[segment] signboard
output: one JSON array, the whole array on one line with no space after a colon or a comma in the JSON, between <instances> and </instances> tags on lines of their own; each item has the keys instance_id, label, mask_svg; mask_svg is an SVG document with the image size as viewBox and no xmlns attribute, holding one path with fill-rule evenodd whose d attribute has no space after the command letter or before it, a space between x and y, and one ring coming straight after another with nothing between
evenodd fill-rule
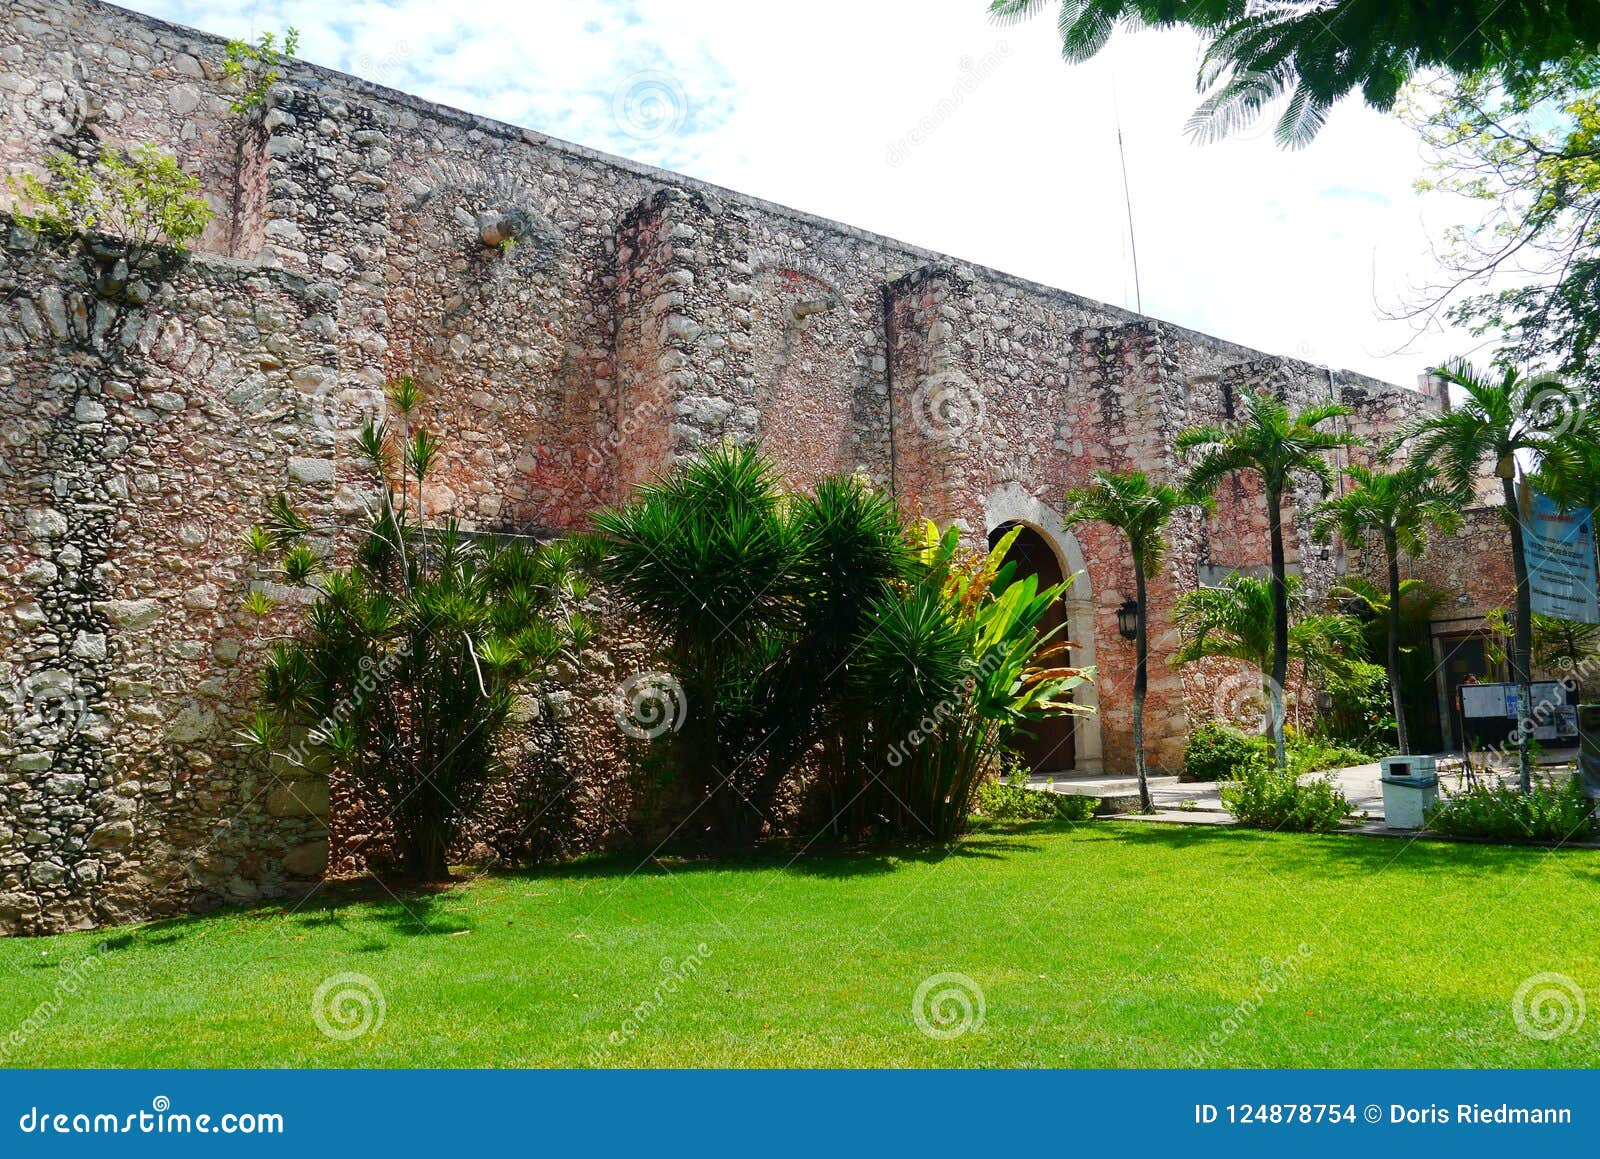
<instances>
[{"instance_id":1,"label":"signboard","mask_svg":"<svg viewBox=\"0 0 1600 1159\"><path fill-rule=\"evenodd\" d=\"M1582 508L1562 513L1555 502L1541 493L1530 490L1523 506L1522 525L1533 612L1586 624L1600 624L1600 601L1597 597L1597 571L1592 509Z\"/></svg>"},{"instance_id":2,"label":"signboard","mask_svg":"<svg viewBox=\"0 0 1600 1159\"><path fill-rule=\"evenodd\" d=\"M1536 740L1546 742L1570 740L1577 735L1576 712L1568 703L1568 687L1560 681L1538 681L1531 685ZM1491 720L1505 721L1508 725L1518 719L1518 695L1515 683L1492 683L1464 684L1459 687L1460 709L1468 722ZM1469 730L1487 736L1483 729L1472 730L1469 723Z\"/></svg>"}]
</instances>

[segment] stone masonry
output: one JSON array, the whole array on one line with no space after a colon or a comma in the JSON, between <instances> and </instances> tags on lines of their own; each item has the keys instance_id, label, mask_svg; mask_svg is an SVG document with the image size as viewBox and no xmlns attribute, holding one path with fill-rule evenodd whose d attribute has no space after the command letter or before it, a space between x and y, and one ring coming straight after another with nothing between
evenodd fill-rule
<instances>
[{"instance_id":1,"label":"stone masonry","mask_svg":"<svg viewBox=\"0 0 1600 1159\"><path fill-rule=\"evenodd\" d=\"M0 221L0 931L69 929L304 888L327 864L328 783L242 758L229 739L248 711L258 656L294 606L257 621L241 609L244 594L271 584L253 571L239 536L280 490L336 527L364 498L350 434L381 402L386 377L413 372L426 390L425 420L446 454L426 502L480 531L538 532L582 528L590 511L697 448L724 439L759 439L798 485L830 472L861 471L892 490L906 512L960 525L975 543L1004 522L1033 526L1076 577L1068 606L1077 660L1100 670L1076 749L1083 770L1128 767L1132 647L1116 633L1116 609L1131 591L1131 563L1107 529L1061 525L1062 492L1095 469L1139 467L1168 480L1180 471L1173 439L1188 423L1227 420L1241 391L1269 387L1297 405L1334 398L1355 407L1352 432L1379 440L1436 398L1263 353L851 228L294 62L257 116L231 112L220 39L87 0L8 0L0 17L0 170L36 172L50 151L159 146L200 179L218 214L190 256L114 305L95 289L94 273ZM1189 723L1217 712L1219 670L1175 672L1168 610L1175 595L1234 568L1264 565L1266 516L1259 495L1245 481L1225 485L1215 517L1184 516L1151 595L1155 635L1149 736L1156 765L1175 767ZM1310 542L1300 494L1289 513L1291 558L1317 595L1357 559ZM585 768L622 760L603 695L560 694L550 709L587 714ZM1475 575L1464 616L1502 603L1510 579L1483 561L1456 569L1448 544L1430 567Z\"/></svg>"}]
</instances>

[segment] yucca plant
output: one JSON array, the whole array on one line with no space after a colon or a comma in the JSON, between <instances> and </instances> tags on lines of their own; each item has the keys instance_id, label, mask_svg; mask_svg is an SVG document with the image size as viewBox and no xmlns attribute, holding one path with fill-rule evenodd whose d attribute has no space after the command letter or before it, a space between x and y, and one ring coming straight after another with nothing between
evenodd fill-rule
<instances>
[{"instance_id":1,"label":"yucca plant","mask_svg":"<svg viewBox=\"0 0 1600 1159\"><path fill-rule=\"evenodd\" d=\"M267 523L246 538L264 558L275 559L282 579L315 592L298 634L273 644L262 673L263 709L244 730L243 740L293 767L323 758L392 829L406 872L426 881L447 879L449 853L464 825L476 815L497 766L497 749L519 681L534 675L590 630L580 613L571 610L584 593L568 547L479 542L463 534L454 519L427 524L422 487L437 456L437 443L411 422L419 398L407 379L390 392L400 426L369 422L359 437L378 495L347 566L334 566L311 547L312 525L280 496ZM289 746L284 739L303 732L303 741Z\"/></svg>"},{"instance_id":2,"label":"yucca plant","mask_svg":"<svg viewBox=\"0 0 1600 1159\"><path fill-rule=\"evenodd\" d=\"M1016 579L1016 563L1004 561L1019 531L1008 533L986 554L963 554L955 528L939 536L929 525L920 545L922 573L911 586L881 598L858 650L853 682L857 699L869 708L874 723L862 753L862 767L872 779L862 795L865 806L853 811L855 836L871 826L877 833L945 841L964 830L979 788L1028 723L1046 714L1085 711L1070 700L1071 690L1092 677L1091 671L1058 663L1069 646L1037 628L1047 609L1064 595L1065 583L1040 590L1036 576Z\"/></svg>"}]
</instances>

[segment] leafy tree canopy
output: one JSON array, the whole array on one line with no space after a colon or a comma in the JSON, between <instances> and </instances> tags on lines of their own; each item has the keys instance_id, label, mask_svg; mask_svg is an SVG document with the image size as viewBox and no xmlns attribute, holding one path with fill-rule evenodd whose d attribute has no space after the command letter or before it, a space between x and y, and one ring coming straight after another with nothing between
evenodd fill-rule
<instances>
[{"instance_id":1,"label":"leafy tree canopy","mask_svg":"<svg viewBox=\"0 0 1600 1159\"><path fill-rule=\"evenodd\" d=\"M1200 139L1214 139L1254 120L1275 98L1289 98L1275 130L1279 143L1292 147L1305 145L1318 133L1333 102L1356 90L1374 109L1389 110L1417 71L1440 68L1456 75L1484 74L1515 92L1535 83L1545 65L1592 52L1600 42L1600 6L1588 0L1468 0L1457 3L1419 3L1414 0L1060 0L1058 24L1064 58L1073 63L1090 59L1103 48L1116 28L1189 27L1207 42L1196 81L1203 99L1187 126ZM990 14L1002 23L1034 16L1050 6L1049 0L990 0Z\"/></svg>"}]
</instances>

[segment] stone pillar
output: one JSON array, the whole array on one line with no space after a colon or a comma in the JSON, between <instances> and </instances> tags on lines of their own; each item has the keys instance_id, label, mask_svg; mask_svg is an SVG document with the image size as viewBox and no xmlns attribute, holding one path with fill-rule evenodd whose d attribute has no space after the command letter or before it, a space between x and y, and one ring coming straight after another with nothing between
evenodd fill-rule
<instances>
[{"instance_id":1,"label":"stone pillar","mask_svg":"<svg viewBox=\"0 0 1600 1159\"><path fill-rule=\"evenodd\" d=\"M889 286L888 358L891 386L891 412L895 484L903 506L917 512L954 513L973 508L973 481L987 478L987 398L974 373L971 354L963 340L967 330L962 302L969 289L966 279L950 267L923 267L895 281ZM969 528L981 539L984 528Z\"/></svg>"},{"instance_id":2,"label":"stone pillar","mask_svg":"<svg viewBox=\"0 0 1600 1159\"><path fill-rule=\"evenodd\" d=\"M617 398L614 441L621 493L675 462L723 439L744 443L756 437L758 420L751 349L749 236L747 223L704 194L664 187L625 216L617 232L617 273L615 291Z\"/></svg>"}]
</instances>

